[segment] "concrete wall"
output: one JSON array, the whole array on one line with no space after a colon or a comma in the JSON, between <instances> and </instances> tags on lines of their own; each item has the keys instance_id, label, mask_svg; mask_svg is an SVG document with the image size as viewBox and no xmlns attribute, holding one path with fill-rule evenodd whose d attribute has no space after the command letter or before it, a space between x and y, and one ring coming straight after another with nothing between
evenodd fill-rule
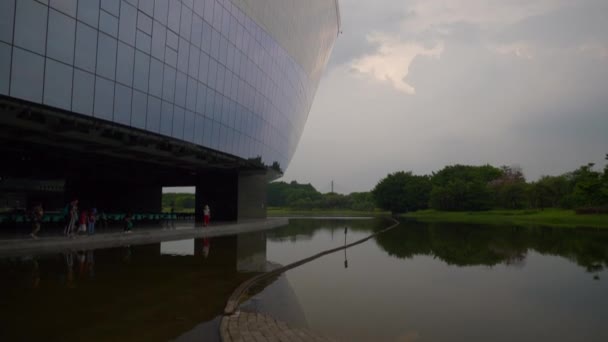
<instances>
[{"instance_id":1,"label":"concrete wall","mask_svg":"<svg viewBox=\"0 0 608 342\"><path fill-rule=\"evenodd\" d=\"M262 172L252 173L243 172L239 174L238 183L238 219L253 219L266 218L267 185L268 183L266 172Z\"/></svg>"}]
</instances>

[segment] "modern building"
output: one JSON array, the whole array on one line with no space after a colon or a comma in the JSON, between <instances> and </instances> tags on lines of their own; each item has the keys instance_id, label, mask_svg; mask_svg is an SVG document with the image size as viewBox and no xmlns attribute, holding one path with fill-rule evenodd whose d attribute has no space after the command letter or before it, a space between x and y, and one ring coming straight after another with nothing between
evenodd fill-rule
<instances>
[{"instance_id":1,"label":"modern building","mask_svg":"<svg viewBox=\"0 0 608 342\"><path fill-rule=\"evenodd\" d=\"M51 207L76 196L88 204L112 210L159 211L163 186L197 186L197 208L209 202L217 218L230 219L265 216L265 190L268 180L278 177L288 165L300 138L318 85L340 27L338 0L1 0L0 6L0 200L7 206L25 206L34 201L52 202Z\"/></svg>"}]
</instances>

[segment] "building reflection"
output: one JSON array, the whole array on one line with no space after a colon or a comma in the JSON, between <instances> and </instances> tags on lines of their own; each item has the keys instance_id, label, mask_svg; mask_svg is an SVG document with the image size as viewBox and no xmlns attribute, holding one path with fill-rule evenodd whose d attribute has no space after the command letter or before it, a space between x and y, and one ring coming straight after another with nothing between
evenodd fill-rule
<instances>
[{"instance_id":1,"label":"building reflection","mask_svg":"<svg viewBox=\"0 0 608 342\"><path fill-rule=\"evenodd\" d=\"M35 340L166 340L173 339L220 315L230 294L242 282L265 270L266 258L266 242L264 233L254 233L237 236L209 238L98 250L68 251L62 254L0 259L2 302L0 313L0 341ZM32 322L36 322L36 329L31 329ZM57 319L53 317L69 317L69 319Z\"/></svg>"}]
</instances>

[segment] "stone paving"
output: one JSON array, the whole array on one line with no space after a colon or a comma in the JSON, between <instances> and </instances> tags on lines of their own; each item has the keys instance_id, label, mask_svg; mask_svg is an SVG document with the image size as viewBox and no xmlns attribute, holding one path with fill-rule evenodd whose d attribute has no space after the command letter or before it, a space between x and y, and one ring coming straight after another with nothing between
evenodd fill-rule
<instances>
[{"instance_id":1,"label":"stone paving","mask_svg":"<svg viewBox=\"0 0 608 342\"><path fill-rule=\"evenodd\" d=\"M30 238L0 240L0 256L13 256L45 253L76 249L89 249L106 248L119 246L155 243L163 241L182 240L196 238L224 236L259 231L267 230L288 224L288 219L282 218L263 219L224 223L207 227L194 228L193 224L178 226L173 229L164 230L158 229L139 229L135 227L132 233L127 234L120 232L101 233L90 236L85 235L69 238L63 236L43 237L36 239Z\"/></svg>"},{"instance_id":2,"label":"stone paving","mask_svg":"<svg viewBox=\"0 0 608 342\"><path fill-rule=\"evenodd\" d=\"M231 315L223 317L220 328L220 334L223 342L305 342L311 341L316 342L328 342L336 340L322 336L304 329L294 328L283 322L277 320L266 314L238 311Z\"/></svg>"}]
</instances>

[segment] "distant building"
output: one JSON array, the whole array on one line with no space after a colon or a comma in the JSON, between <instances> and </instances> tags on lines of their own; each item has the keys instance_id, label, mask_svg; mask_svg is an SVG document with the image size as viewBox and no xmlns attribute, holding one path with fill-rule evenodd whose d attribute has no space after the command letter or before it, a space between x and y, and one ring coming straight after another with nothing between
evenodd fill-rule
<instances>
[{"instance_id":1,"label":"distant building","mask_svg":"<svg viewBox=\"0 0 608 342\"><path fill-rule=\"evenodd\" d=\"M265 186L268 180L277 177L288 166L300 138L320 79L339 31L339 10L337 0L68 0L59 1L2 0L0 6L0 180L8 190L12 183L25 184L22 179L59 181L65 184L64 198L77 196L83 201L113 210L159 211L162 186L197 186L197 207L209 202L217 218L260 217L265 215ZM18 197L33 201L22 189Z\"/></svg>"}]
</instances>

